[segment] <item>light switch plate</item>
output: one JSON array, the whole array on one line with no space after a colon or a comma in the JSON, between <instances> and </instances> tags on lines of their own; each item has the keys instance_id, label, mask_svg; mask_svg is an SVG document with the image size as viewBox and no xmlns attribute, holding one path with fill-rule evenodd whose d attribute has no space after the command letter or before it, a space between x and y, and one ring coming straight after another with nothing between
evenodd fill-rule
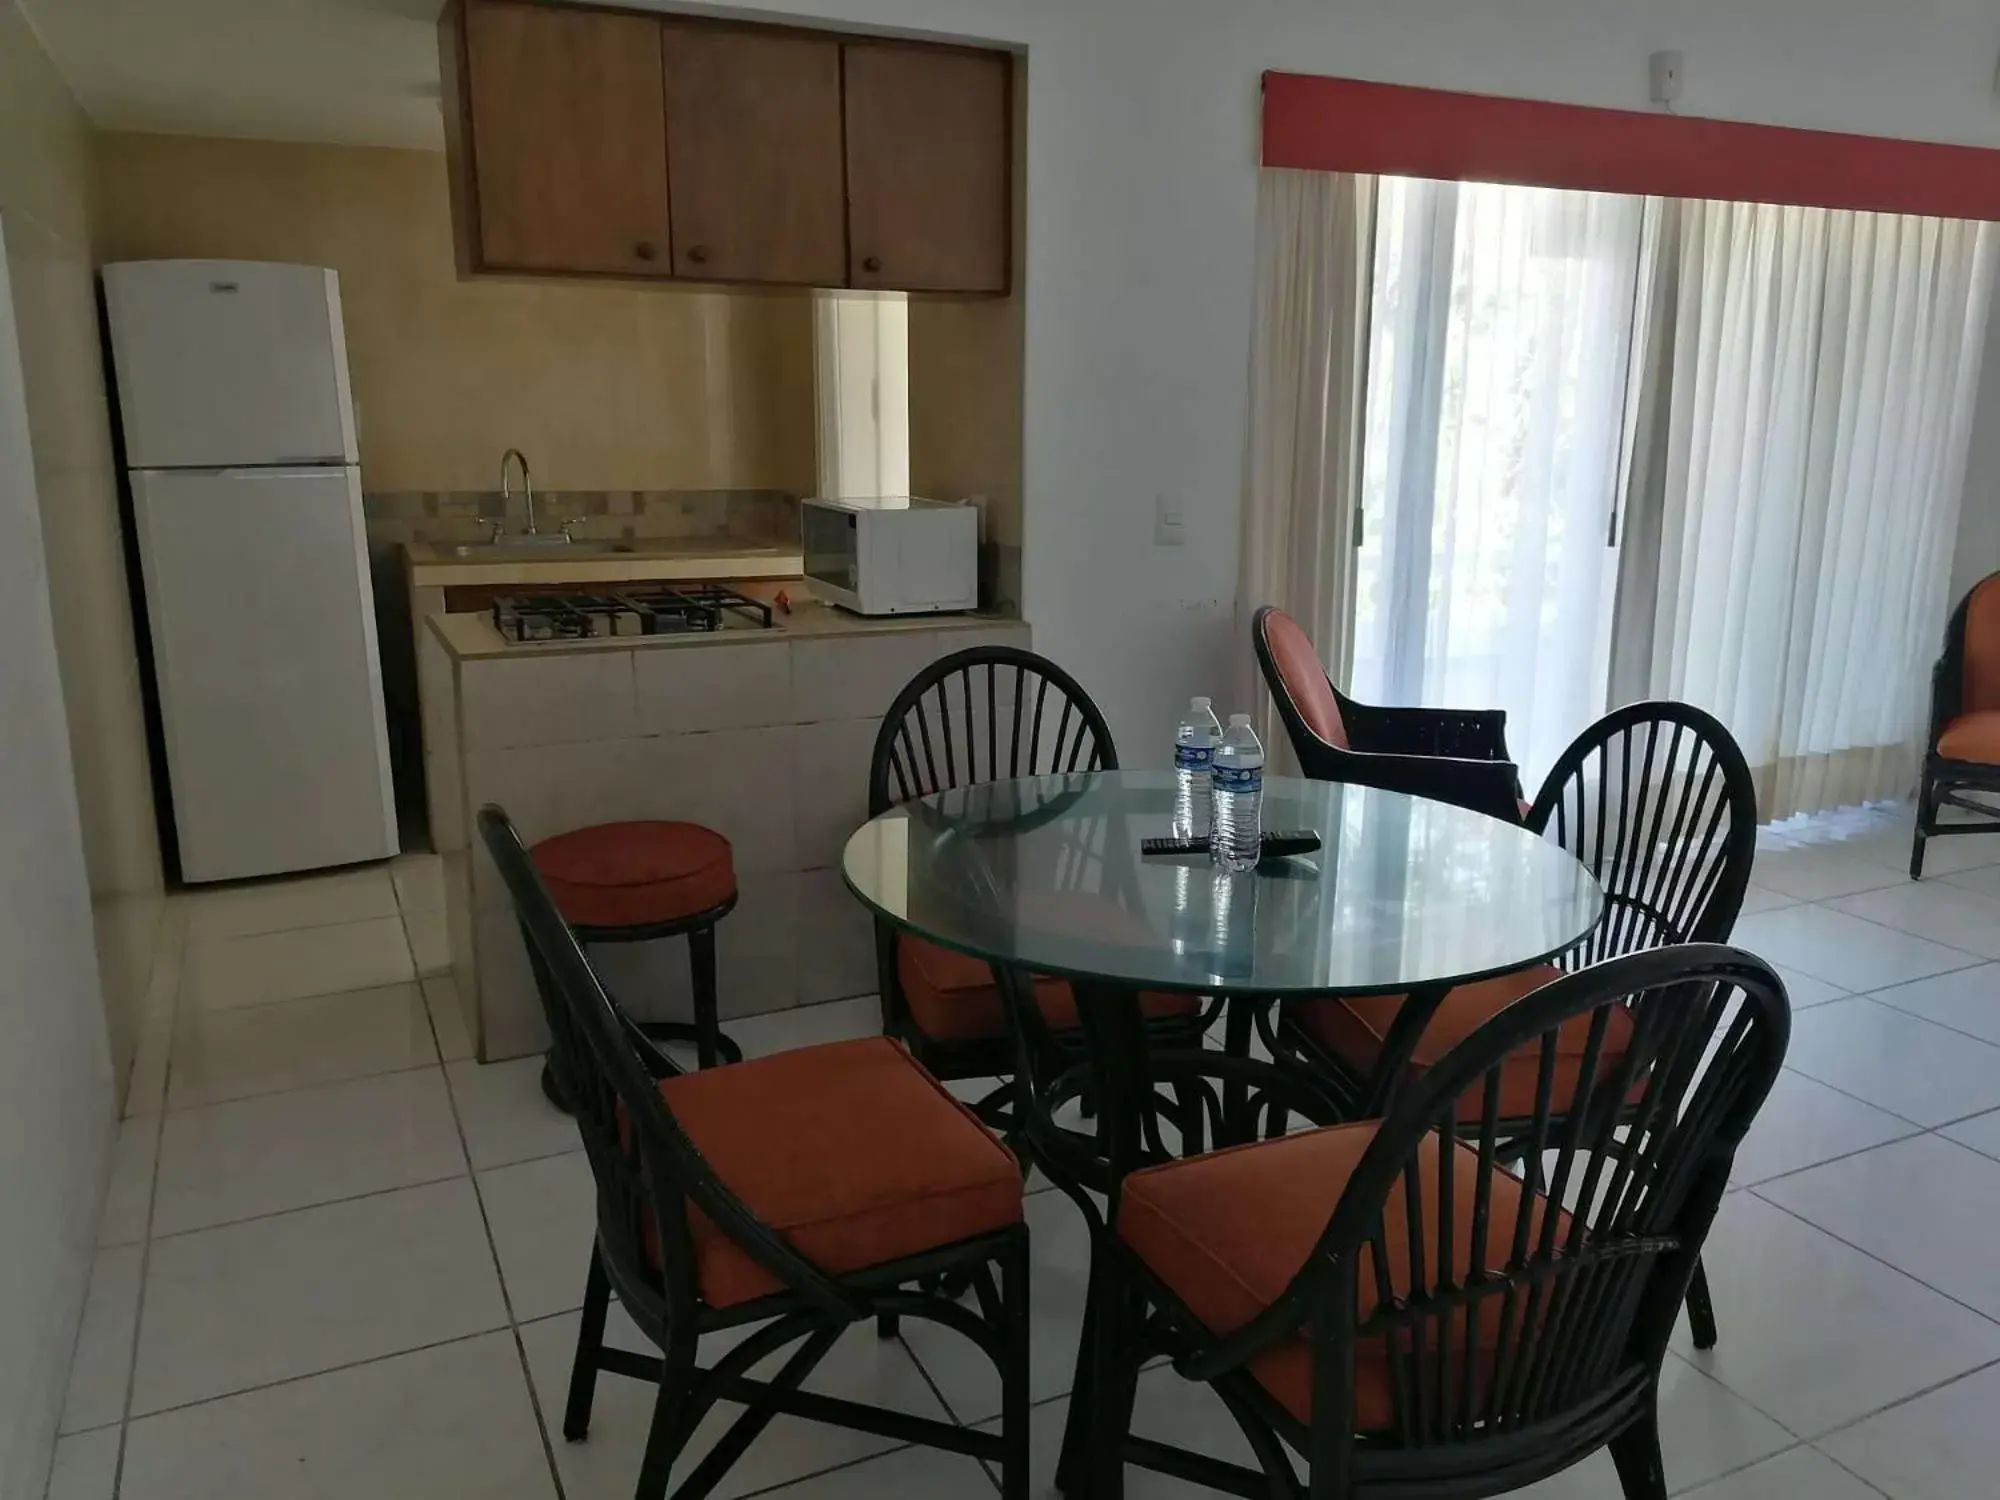
<instances>
[{"instance_id":1,"label":"light switch plate","mask_svg":"<svg viewBox=\"0 0 2000 1500\"><path fill-rule=\"evenodd\" d=\"M1184 541L1184 515L1179 500L1164 493L1156 495L1154 522L1154 541L1157 546L1182 546Z\"/></svg>"}]
</instances>

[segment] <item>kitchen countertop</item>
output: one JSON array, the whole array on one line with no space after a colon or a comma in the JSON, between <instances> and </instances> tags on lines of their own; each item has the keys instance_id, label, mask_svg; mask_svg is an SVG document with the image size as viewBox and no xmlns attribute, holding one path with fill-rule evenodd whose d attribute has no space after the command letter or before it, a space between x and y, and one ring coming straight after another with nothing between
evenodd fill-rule
<instances>
[{"instance_id":1,"label":"kitchen countertop","mask_svg":"<svg viewBox=\"0 0 2000 1500\"><path fill-rule=\"evenodd\" d=\"M726 627L720 631L643 636L618 636L562 641L513 643L500 636L486 611L429 615L429 627L456 660L541 657L606 651L672 649L928 632L986 630L1021 623L1017 617L990 613L915 615L869 618L809 599L795 604L792 614L775 614L773 629Z\"/></svg>"},{"instance_id":2,"label":"kitchen countertop","mask_svg":"<svg viewBox=\"0 0 2000 1500\"><path fill-rule=\"evenodd\" d=\"M412 584L418 587L574 583L579 584L689 580L715 581L750 578L793 578L803 573L803 560L798 548L757 542L737 537L640 538L614 544L619 550L606 552L587 542L591 550L569 553L558 545L537 556L514 555L503 558L453 556L449 546L420 541L404 544Z\"/></svg>"}]
</instances>

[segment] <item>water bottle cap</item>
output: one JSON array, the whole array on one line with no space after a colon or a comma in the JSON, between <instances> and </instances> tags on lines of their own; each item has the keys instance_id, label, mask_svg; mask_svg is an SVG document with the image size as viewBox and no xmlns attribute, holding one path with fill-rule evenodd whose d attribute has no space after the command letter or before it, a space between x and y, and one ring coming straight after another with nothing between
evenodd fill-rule
<instances>
[{"instance_id":1,"label":"water bottle cap","mask_svg":"<svg viewBox=\"0 0 2000 1500\"><path fill-rule=\"evenodd\" d=\"M1235 713L1230 716L1229 722L1232 727L1238 725L1249 725L1252 717L1247 713Z\"/></svg>"},{"instance_id":2,"label":"water bottle cap","mask_svg":"<svg viewBox=\"0 0 2000 1500\"><path fill-rule=\"evenodd\" d=\"M1209 710L1212 706L1212 700L1205 696L1196 696L1191 699L1190 707L1199 710Z\"/></svg>"}]
</instances>

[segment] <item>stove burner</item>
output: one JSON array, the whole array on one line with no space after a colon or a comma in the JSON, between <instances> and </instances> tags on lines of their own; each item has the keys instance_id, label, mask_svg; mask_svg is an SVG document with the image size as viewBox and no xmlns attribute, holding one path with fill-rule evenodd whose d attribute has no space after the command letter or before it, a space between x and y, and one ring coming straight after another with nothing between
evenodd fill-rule
<instances>
[{"instance_id":1,"label":"stove burner","mask_svg":"<svg viewBox=\"0 0 2000 1500\"><path fill-rule=\"evenodd\" d=\"M646 585L609 593L545 593L495 597L491 606L494 628L509 642L523 643L716 631L724 627L726 613L741 617L758 628L772 628L772 607L719 584L694 584L678 586Z\"/></svg>"}]
</instances>

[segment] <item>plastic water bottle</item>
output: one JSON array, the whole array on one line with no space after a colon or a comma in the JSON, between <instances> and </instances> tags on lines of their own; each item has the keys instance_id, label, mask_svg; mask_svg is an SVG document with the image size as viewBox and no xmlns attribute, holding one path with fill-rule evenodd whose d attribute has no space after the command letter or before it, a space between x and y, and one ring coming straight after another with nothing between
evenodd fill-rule
<instances>
[{"instance_id":1,"label":"plastic water bottle","mask_svg":"<svg viewBox=\"0 0 2000 1500\"><path fill-rule=\"evenodd\" d=\"M1210 833L1211 856L1215 864L1228 871L1239 872L1254 868L1261 856L1261 803L1264 754L1247 714L1233 714L1225 734L1214 751L1212 767L1212 813Z\"/></svg>"},{"instance_id":2,"label":"plastic water bottle","mask_svg":"<svg viewBox=\"0 0 2000 1500\"><path fill-rule=\"evenodd\" d=\"M1197 837L1207 832L1213 749L1223 734L1208 697L1194 697L1176 729L1175 754L1176 781L1171 835L1179 840Z\"/></svg>"}]
</instances>

